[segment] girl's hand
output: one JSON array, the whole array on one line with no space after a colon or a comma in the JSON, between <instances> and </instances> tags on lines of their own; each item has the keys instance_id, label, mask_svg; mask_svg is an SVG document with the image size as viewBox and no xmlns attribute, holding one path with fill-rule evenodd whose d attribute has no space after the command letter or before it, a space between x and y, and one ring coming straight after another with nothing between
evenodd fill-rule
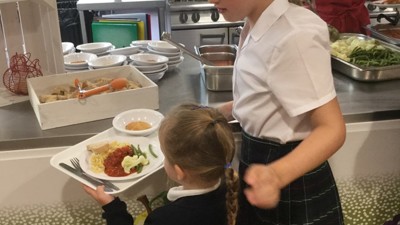
<instances>
[{"instance_id":1,"label":"girl's hand","mask_svg":"<svg viewBox=\"0 0 400 225\"><path fill-rule=\"evenodd\" d=\"M249 166L244 176L244 181L250 186L243 191L246 196L248 201L253 205L260 208L271 208L275 207L278 203L280 198L280 190L281 192L280 184L280 180L278 176L275 172L271 167L267 165L258 164L254 164Z\"/></svg>"},{"instance_id":2,"label":"girl's hand","mask_svg":"<svg viewBox=\"0 0 400 225\"><path fill-rule=\"evenodd\" d=\"M86 193L87 193L92 197L102 206L103 206L109 203L114 200L114 197L112 195L108 194L106 194L104 190L104 186L98 186L95 190L90 187L86 185L83 185L83 187Z\"/></svg>"}]
</instances>

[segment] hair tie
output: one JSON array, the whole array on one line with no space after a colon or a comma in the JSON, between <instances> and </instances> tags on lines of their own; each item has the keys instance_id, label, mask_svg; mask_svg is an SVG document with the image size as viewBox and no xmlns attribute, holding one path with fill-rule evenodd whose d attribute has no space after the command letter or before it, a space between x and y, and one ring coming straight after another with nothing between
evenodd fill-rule
<instances>
[{"instance_id":1,"label":"hair tie","mask_svg":"<svg viewBox=\"0 0 400 225\"><path fill-rule=\"evenodd\" d=\"M224 167L226 169L232 168L232 164L233 163L229 162L225 164Z\"/></svg>"}]
</instances>

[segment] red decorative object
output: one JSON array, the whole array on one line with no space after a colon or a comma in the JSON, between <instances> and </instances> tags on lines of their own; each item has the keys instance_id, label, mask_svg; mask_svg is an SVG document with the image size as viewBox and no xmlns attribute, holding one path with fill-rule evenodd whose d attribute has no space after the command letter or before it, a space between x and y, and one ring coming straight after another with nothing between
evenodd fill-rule
<instances>
[{"instance_id":1,"label":"red decorative object","mask_svg":"<svg viewBox=\"0 0 400 225\"><path fill-rule=\"evenodd\" d=\"M10 66L3 75L3 82L6 88L10 91L16 94L21 95L28 95L27 84L26 79L33 77L43 76L39 62L38 58L32 61L30 59L31 53L21 54L16 53L15 55L11 57Z\"/></svg>"}]
</instances>

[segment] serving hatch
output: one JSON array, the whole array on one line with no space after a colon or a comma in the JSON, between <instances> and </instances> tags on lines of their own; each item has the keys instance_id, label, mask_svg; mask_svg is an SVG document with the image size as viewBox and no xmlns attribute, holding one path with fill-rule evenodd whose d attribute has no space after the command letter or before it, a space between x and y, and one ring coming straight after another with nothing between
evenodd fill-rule
<instances>
[{"instance_id":1,"label":"serving hatch","mask_svg":"<svg viewBox=\"0 0 400 225\"><path fill-rule=\"evenodd\" d=\"M332 64L332 68L337 71L353 79L360 81L370 82L374 82L387 80L400 79L400 64L393 65L387 66L368 66L364 67L353 64L331 54ZM395 52L400 53L400 48L396 46L386 42L361 34L341 33L339 40L347 38L354 37L361 40L375 40L381 45Z\"/></svg>"}]
</instances>

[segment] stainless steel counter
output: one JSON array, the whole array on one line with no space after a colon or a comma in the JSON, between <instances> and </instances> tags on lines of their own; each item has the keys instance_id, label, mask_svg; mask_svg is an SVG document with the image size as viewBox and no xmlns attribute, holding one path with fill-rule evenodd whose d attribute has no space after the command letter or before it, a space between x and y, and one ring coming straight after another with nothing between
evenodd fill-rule
<instances>
[{"instance_id":1,"label":"stainless steel counter","mask_svg":"<svg viewBox=\"0 0 400 225\"><path fill-rule=\"evenodd\" d=\"M43 147L70 146L90 137L102 131L112 127L112 118L47 130L41 130L29 101L2 107L0 107L0 151L8 150L27 149ZM340 104L347 123L375 120L400 119L400 80L380 82L381 83L365 83L353 80L343 75L335 73L335 84ZM174 105L184 102L195 102L207 105L214 106L232 99L232 92L217 92L207 91L202 80L201 75L199 62L186 55L184 62L174 71L168 72L158 83L159 87L160 105L160 112L165 113Z\"/></svg>"}]
</instances>

